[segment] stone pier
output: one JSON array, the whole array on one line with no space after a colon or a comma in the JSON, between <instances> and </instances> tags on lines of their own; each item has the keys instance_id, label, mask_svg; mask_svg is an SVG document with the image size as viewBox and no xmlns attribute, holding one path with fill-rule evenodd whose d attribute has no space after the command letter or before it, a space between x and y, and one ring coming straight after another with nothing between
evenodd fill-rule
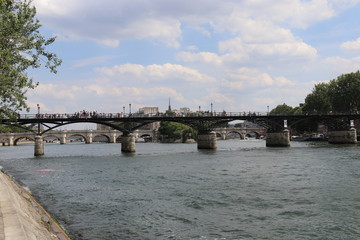
<instances>
[{"instance_id":1,"label":"stone pier","mask_svg":"<svg viewBox=\"0 0 360 240\"><path fill-rule=\"evenodd\" d=\"M60 137L60 144L66 144L66 140L67 136L66 133L62 133Z\"/></svg>"},{"instance_id":2,"label":"stone pier","mask_svg":"<svg viewBox=\"0 0 360 240\"><path fill-rule=\"evenodd\" d=\"M355 128L351 128L350 130L332 131L329 131L328 134L328 142L332 144L353 144L357 143L357 133Z\"/></svg>"},{"instance_id":3,"label":"stone pier","mask_svg":"<svg viewBox=\"0 0 360 240\"><path fill-rule=\"evenodd\" d=\"M87 131L85 142L86 140L86 144L92 144L93 140L93 135L91 129L88 133Z\"/></svg>"},{"instance_id":4,"label":"stone pier","mask_svg":"<svg viewBox=\"0 0 360 240\"><path fill-rule=\"evenodd\" d=\"M285 130L278 132L271 132L266 134L266 146L269 147L289 147L290 145L290 135L289 130L285 129Z\"/></svg>"},{"instance_id":5,"label":"stone pier","mask_svg":"<svg viewBox=\"0 0 360 240\"><path fill-rule=\"evenodd\" d=\"M197 147L199 149L216 149L217 147L216 133L212 131L213 132L205 133L200 133L198 134Z\"/></svg>"},{"instance_id":6,"label":"stone pier","mask_svg":"<svg viewBox=\"0 0 360 240\"><path fill-rule=\"evenodd\" d=\"M44 155L44 146L43 137L41 135L37 135L36 137L35 135L34 151L34 156L40 156Z\"/></svg>"},{"instance_id":7,"label":"stone pier","mask_svg":"<svg viewBox=\"0 0 360 240\"><path fill-rule=\"evenodd\" d=\"M8 146L13 146L14 144L14 134L9 134L8 141Z\"/></svg>"},{"instance_id":8,"label":"stone pier","mask_svg":"<svg viewBox=\"0 0 360 240\"><path fill-rule=\"evenodd\" d=\"M132 134L126 134L121 137L121 151L124 152L134 152L136 151L135 142L135 136Z\"/></svg>"},{"instance_id":9,"label":"stone pier","mask_svg":"<svg viewBox=\"0 0 360 240\"><path fill-rule=\"evenodd\" d=\"M116 131L114 130L113 130L112 131L110 134L109 143L116 143L116 137L117 139L116 135Z\"/></svg>"}]
</instances>

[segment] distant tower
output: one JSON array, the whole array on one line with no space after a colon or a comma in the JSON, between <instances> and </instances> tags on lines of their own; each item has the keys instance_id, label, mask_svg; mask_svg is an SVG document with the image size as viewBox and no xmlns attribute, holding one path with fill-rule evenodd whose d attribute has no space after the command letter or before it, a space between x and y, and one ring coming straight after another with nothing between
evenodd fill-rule
<instances>
[{"instance_id":1,"label":"distant tower","mask_svg":"<svg viewBox=\"0 0 360 240\"><path fill-rule=\"evenodd\" d=\"M171 107L170 98L169 96L169 102L168 111L171 111Z\"/></svg>"}]
</instances>

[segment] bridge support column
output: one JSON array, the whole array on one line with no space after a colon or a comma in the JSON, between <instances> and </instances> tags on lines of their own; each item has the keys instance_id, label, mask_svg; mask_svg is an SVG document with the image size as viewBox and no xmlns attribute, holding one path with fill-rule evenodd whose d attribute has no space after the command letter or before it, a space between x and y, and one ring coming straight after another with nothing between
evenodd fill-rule
<instances>
[{"instance_id":1,"label":"bridge support column","mask_svg":"<svg viewBox=\"0 0 360 240\"><path fill-rule=\"evenodd\" d=\"M110 143L116 143L116 132L114 129L110 134L109 144Z\"/></svg>"},{"instance_id":2,"label":"bridge support column","mask_svg":"<svg viewBox=\"0 0 360 240\"><path fill-rule=\"evenodd\" d=\"M86 144L92 144L93 140L93 136L92 132L88 132L86 135Z\"/></svg>"},{"instance_id":3,"label":"bridge support column","mask_svg":"<svg viewBox=\"0 0 360 240\"><path fill-rule=\"evenodd\" d=\"M10 134L8 137L7 143L8 141L8 146L13 146L14 144L14 134Z\"/></svg>"},{"instance_id":4,"label":"bridge support column","mask_svg":"<svg viewBox=\"0 0 360 240\"><path fill-rule=\"evenodd\" d=\"M212 131L213 132L198 134L197 147L199 149L216 149L217 147L216 133Z\"/></svg>"},{"instance_id":5,"label":"bridge support column","mask_svg":"<svg viewBox=\"0 0 360 240\"><path fill-rule=\"evenodd\" d=\"M285 130L278 132L271 132L266 134L266 146L269 147L289 147L290 145L290 135L289 130L285 129Z\"/></svg>"},{"instance_id":6,"label":"bridge support column","mask_svg":"<svg viewBox=\"0 0 360 240\"><path fill-rule=\"evenodd\" d=\"M39 135L38 135L36 136L35 137L34 154L34 156L40 156L44 155L44 146L43 137Z\"/></svg>"},{"instance_id":7,"label":"bridge support column","mask_svg":"<svg viewBox=\"0 0 360 240\"><path fill-rule=\"evenodd\" d=\"M331 144L353 144L357 143L357 136L356 129L354 128L349 129L351 130L333 131L329 131L328 134L328 142Z\"/></svg>"},{"instance_id":8,"label":"bridge support column","mask_svg":"<svg viewBox=\"0 0 360 240\"><path fill-rule=\"evenodd\" d=\"M60 137L60 144L66 144L67 140L66 137L66 133L62 133Z\"/></svg>"},{"instance_id":9,"label":"bridge support column","mask_svg":"<svg viewBox=\"0 0 360 240\"><path fill-rule=\"evenodd\" d=\"M124 152L134 152L136 151L135 144L135 136L132 134L126 134L128 135L123 135L121 139L121 151Z\"/></svg>"}]
</instances>

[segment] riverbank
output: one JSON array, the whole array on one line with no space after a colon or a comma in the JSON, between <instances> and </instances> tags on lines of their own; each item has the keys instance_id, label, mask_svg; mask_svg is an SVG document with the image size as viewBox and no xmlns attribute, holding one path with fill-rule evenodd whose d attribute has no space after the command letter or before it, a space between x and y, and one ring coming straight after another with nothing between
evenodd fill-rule
<instances>
[{"instance_id":1,"label":"riverbank","mask_svg":"<svg viewBox=\"0 0 360 240\"><path fill-rule=\"evenodd\" d=\"M0 239L7 240L21 240L25 239L30 240L71 240L64 231L44 208L23 188L10 177L0 170Z\"/></svg>"}]
</instances>

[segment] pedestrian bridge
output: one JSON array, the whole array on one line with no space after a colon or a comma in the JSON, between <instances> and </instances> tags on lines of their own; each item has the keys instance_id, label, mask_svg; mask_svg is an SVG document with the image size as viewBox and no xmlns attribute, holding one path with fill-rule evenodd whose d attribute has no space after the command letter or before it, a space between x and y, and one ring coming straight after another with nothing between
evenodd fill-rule
<instances>
[{"instance_id":1,"label":"pedestrian bridge","mask_svg":"<svg viewBox=\"0 0 360 240\"><path fill-rule=\"evenodd\" d=\"M95 138L100 137L106 138L106 142L111 143L121 142L122 132L117 130L73 130L59 131L54 130L46 132L42 135L45 142L52 142L55 140L61 144L65 144L69 142L73 141L73 139L81 139L82 142L89 144L93 142ZM266 135L266 129L262 127L244 127L240 128L232 127L230 128L216 128L212 131L216 133L217 138L224 140L228 139L233 135L237 135L237 138L244 139L247 137L252 137L254 136L258 138L262 136ZM18 133L0 133L0 144L4 146L9 146L18 145L18 142L25 141L35 141L36 134L33 132L22 132ZM150 130L136 129L133 133L135 140L140 139L146 139L149 141L156 142L158 135L158 130Z\"/></svg>"},{"instance_id":2,"label":"pedestrian bridge","mask_svg":"<svg viewBox=\"0 0 360 240\"><path fill-rule=\"evenodd\" d=\"M357 143L357 135L354 123L360 119L360 113L328 113L324 114L320 113L278 114L242 112L233 113L219 112L200 112L185 114L166 114L160 113L153 115L115 113L117 114L83 114L40 114L40 110L37 114L25 114L19 115L17 119L1 119L0 124L4 124L24 128L30 124L37 126L37 130L28 138L35 140L35 155L40 156L44 154L44 138L50 133L62 143L66 143L67 137L77 135L83 138L85 142L91 143L95 132L64 132L52 133L55 129L69 124L78 123L94 123L108 126L115 130L98 134L107 138L109 142L115 142L121 132L121 151L126 152L135 152L135 144L137 136L137 132L145 125L156 122L178 122L189 126L198 131L197 138L197 145L199 149L217 149L216 141L218 137L225 139L231 133L239 134L241 139L249 133L234 129L224 130L217 129L230 121L240 120L254 123L264 128L263 131L254 131L257 136L266 135L266 146L270 147L275 146L287 147L290 146L290 132L292 127L304 120L322 124L327 126L329 143ZM9 135L7 142L10 145L16 143L19 137Z\"/></svg>"}]
</instances>

